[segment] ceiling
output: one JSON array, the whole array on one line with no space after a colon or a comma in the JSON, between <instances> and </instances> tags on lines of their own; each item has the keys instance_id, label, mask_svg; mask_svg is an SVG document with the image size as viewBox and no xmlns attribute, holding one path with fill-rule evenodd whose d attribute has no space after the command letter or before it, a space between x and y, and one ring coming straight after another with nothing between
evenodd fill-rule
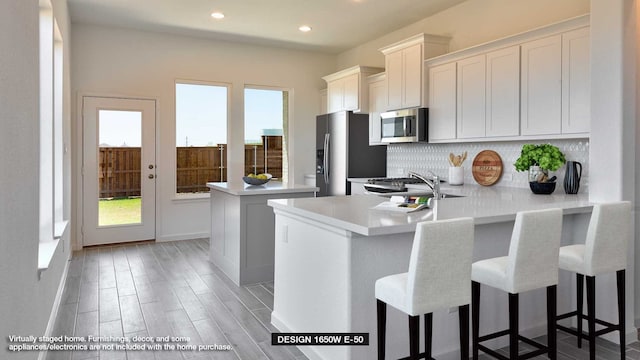
<instances>
[{"instance_id":1,"label":"ceiling","mask_svg":"<svg viewBox=\"0 0 640 360\"><path fill-rule=\"evenodd\" d=\"M333 53L339 53L403 27L465 1L461 0L68 0L72 23L95 24L218 39ZM226 17L221 20L215 20L209 15L215 11L223 12ZM312 26L312 31L304 33L297 29L302 25Z\"/></svg>"}]
</instances>

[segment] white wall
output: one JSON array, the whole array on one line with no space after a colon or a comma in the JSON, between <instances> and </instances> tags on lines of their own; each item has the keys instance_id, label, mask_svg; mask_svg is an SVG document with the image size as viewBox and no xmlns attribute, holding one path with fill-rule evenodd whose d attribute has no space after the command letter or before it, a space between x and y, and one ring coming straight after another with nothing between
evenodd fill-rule
<instances>
[{"instance_id":1,"label":"white wall","mask_svg":"<svg viewBox=\"0 0 640 360\"><path fill-rule=\"evenodd\" d=\"M0 149L0 183L3 187L0 196L0 290L0 333L5 341L8 335L17 334L41 336L45 333L56 295L69 255L69 238L68 233L55 254L50 267L39 281L37 275L38 240L39 112L38 18L39 14L38 1L7 0L0 2L0 47L4 49L0 69ZM54 11L64 39L68 39L69 25L65 0L53 1ZM2 346L2 358L21 359L36 359L38 352L29 352L7 355L7 343ZM69 118L67 109L65 109L65 118ZM70 97L67 91L64 98Z\"/></svg>"},{"instance_id":2,"label":"white wall","mask_svg":"<svg viewBox=\"0 0 640 360\"><path fill-rule=\"evenodd\" d=\"M346 68L357 64L362 65L384 67L384 57L377 49L423 32L428 34L448 36L452 38L450 45L450 51L458 50L529 30L569 18L589 13L589 0L547 0L525 1L501 0L468 0L458 5L352 49L342 53L338 57L338 69Z\"/></svg>"},{"instance_id":3,"label":"white wall","mask_svg":"<svg viewBox=\"0 0 640 360\"><path fill-rule=\"evenodd\" d=\"M157 121L158 195L157 240L168 240L208 236L210 220L208 200L175 200L175 136L174 85L176 79L186 79L232 83L228 143L232 150L243 155L243 89L246 84L284 87L292 90L293 105L290 114L290 176L297 183L303 183L305 173L314 173L315 117L319 112L319 90L325 86L321 78L335 69L335 56L173 35L75 24L72 37L73 85L74 94L86 93L152 97L160 101ZM229 178L240 180L243 171L242 164L236 161L230 163ZM81 124L76 114L73 118L76 133L74 149L80 152Z\"/></svg>"},{"instance_id":4,"label":"white wall","mask_svg":"<svg viewBox=\"0 0 640 360\"><path fill-rule=\"evenodd\" d=\"M636 114L635 96L636 86L636 64L635 60L636 42L636 20L635 1L623 0L612 0L608 1L592 0L591 29L591 77L592 81L591 104L592 123L591 130L590 164L592 169L590 179L590 200L596 202L623 200L635 200L636 172L635 150ZM634 311L639 305L635 293L634 268L639 259L634 259L635 249L635 241L630 241L628 262L626 275L627 291L627 334L628 338L633 336ZM603 297L597 306L596 312L615 320L616 299L612 297ZM614 294L613 278L603 276L598 292Z\"/></svg>"}]
</instances>

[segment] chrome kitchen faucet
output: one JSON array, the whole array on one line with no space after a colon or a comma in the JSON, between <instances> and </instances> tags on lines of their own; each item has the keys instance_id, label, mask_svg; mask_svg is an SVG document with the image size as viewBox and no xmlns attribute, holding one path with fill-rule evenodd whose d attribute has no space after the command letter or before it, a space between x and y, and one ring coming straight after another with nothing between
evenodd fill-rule
<instances>
[{"instance_id":1,"label":"chrome kitchen faucet","mask_svg":"<svg viewBox=\"0 0 640 360\"><path fill-rule=\"evenodd\" d=\"M416 178L424 182L433 192L433 200L439 200L443 198L440 192L440 180L439 176L429 170L428 172L431 179L426 178L426 177L415 172L409 171L407 176Z\"/></svg>"}]
</instances>

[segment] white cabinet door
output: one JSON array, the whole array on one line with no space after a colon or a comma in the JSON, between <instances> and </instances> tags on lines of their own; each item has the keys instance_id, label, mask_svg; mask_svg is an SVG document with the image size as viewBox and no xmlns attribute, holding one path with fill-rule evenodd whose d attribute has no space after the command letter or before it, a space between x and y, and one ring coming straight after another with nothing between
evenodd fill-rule
<instances>
[{"instance_id":1,"label":"white cabinet door","mask_svg":"<svg viewBox=\"0 0 640 360\"><path fill-rule=\"evenodd\" d=\"M386 83L384 78L381 78L375 81L371 81L368 86L369 86L369 145L381 145L381 124L380 113L385 111L387 104L387 90Z\"/></svg>"},{"instance_id":2,"label":"white cabinet door","mask_svg":"<svg viewBox=\"0 0 640 360\"><path fill-rule=\"evenodd\" d=\"M487 53L486 58L486 137L512 136L518 136L520 132L520 45L507 48Z\"/></svg>"},{"instance_id":3,"label":"white cabinet door","mask_svg":"<svg viewBox=\"0 0 640 360\"><path fill-rule=\"evenodd\" d=\"M521 74L521 117L522 135L538 135L561 134L561 83L562 43L561 34L525 43L522 45Z\"/></svg>"},{"instance_id":4,"label":"white cabinet door","mask_svg":"<svg viewBox=\"0 0 640 360\"><path fill-rule=\"evenodd\" d=\"M344 82L341 80L336 80L327 83L327 112L330 113L341 111L343 106L344 90Z\"/></svg>"},{"instance_id":5,"label":"white cabinet door","mask_svg":"<svg viewBox=\"0 0 640 360\"><path fill-rule=\"evenodd\" d=\"M343 110L349 110L354 111L359 109L359 93L360 95L359 86L359 74L355 74L347 76L343 80Z\"/></svg>"},{"instance_id":6,"label":"white cabinet door","mask_svg":"<svg viewBox=\"0 0 640 360\"><path fill-rule=\"evenodd\" d=\"M422 93L422 69L423 65L422 50L422 44L417 44L406 48L402 51L403 55L403 71L402 75L403 83L402 95L403 99L402 108L418 107L421 105Z\"/></svg>"},{"instance_id":7,"label":"white cabinet door","mask_svg":"<svg viewBox=\"0 0 640 360\"><path fill-rule=\"evenodd\" d=\"M403 60L402 51L398 51L387 55L385 59L388 97L387 110L396 110L403 107L403 98L402 94L403 92Z\"/></svg>"},{"instance_id":8,"label":"white cabinet door","mask_svg":"<svg viewBox=\"0 0 640 360\"><path fill-rule=\"evenodd\" d=\"M485 136L485 81L486 67L485 54L472 57L457 62L457 138L477 138Z\"/></svg>"},{"instance_id":9,"label":"white cabinet door","mask_svg":"<svg viewBox=\"0 0 640 360\"><path fill-rule=\"evenodd\" d=\"M456 135L456 62L436 66L429 68L429 125L428 136L430 141L445 140L455 139Z\"/></svg>"},{"instance_id":10,"label":"white cabinet door","mask_svg":"<svg viewBox=\"0 0 640 360\"><path fill-rule=\"evenodd\" d=\"M562 134L588 133L590 130L590 43L589 28L583 28L563 34L562 39Z\"/></svg>"}]
</instances>

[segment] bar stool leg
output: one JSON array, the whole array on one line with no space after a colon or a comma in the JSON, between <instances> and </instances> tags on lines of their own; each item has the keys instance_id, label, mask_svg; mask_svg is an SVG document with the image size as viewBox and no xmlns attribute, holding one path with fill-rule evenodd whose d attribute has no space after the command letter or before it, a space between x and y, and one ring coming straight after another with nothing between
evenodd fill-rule
<instances>
[{"instance_id":1,"label":"bar stool leg","mask_svg":"<svg viewBox=\"0 0 640 360\"><path fill-rule=\"evenodd\" d=\"M480 283L472 281L472 352L473 360L478 360L479 356L479 319L480 297Z\"/></svg>"},{"instance_id":2,"label":"bar stool leg","mask_svg":"<svg viewBox=\"0 0 640 360\"><path fill-rule=\"evenodd\" d=\"M625 334L626 330L625 323L625 276L625 270L620 270L616 272L617 278L618 313L619 321L619 326L620 346L621 360L625 360L626 337Z\"/></svg>"},{"instance_id":3,"label":"bar stool leg","mask_svg":"<svg viewBox=\"0 0 640 360\"><path fill-rule=\"evenodd\" d=\"M588 324L588 329L589 333L588 336L589 346L590 360L595 360L596 343L595 328L595 316L596 318L595 310L596 306L595 289L595 276L586 276L587 292L587 302L588 312L587 316Z\"/></svg>"},{"instance_id":4,"label":"bar stool leg","mask_svg":"<svg viewBox=\"0 0 640 360\"><path fill-rule=\"evenodd\" d=\"M429 314L424 314L425 330L425 352L426 356L425 359L430 360L432 357L432 334L433 314L431 313L427 313Z\"/></svg>"},{"instance_id":5,"label":"bar stool leg","mask_svg":"<svg viewBox=\"0 0 640 360\"><path fill-rule=\"evenodd\" d=\"M583 304L584 282L584 275L577 273L576 272L577 292L577 333L578 331L577 344L578 348L582 348L583 324Z\"/></svg>"},{"instance_id":6,"label":"bar stool leg","mask_svg":"<svg viewBox=\"0 0 640 360\"><path fill-rule=\"evenodd\" d=\"M410 344L410 360L418 360L419 358L419 316L409 316L409 328L410 338L409 336Z\"/></svg>"},{"instance_id":7,"label":"bar stool leg","mask_svg":"<svg viewBox=\"0 0 640 360\"><path fill-rule=\"evenodd\" d=\"M386 303L380 300L377 300L377 332L378 354L378 360L385 360L385 349L386 327Z\"/></svg>"},{"instance_id":8,"label":"bar stool leg","mask_svg":"<svg viewBox=\"0 0 640 360\"><path fill-rule=\"evenodd\" d=\"M461 360L469 360L469 305L459 306L458 313L459 311L459 320L460 342ZM429 360L431 357L430 352L427 358Z\"/></svg>"},{"instance_id":9,"label":"bar stool leg","mask_svg":"<svg viewBox=\"0 0 640 360\"><path fill-rule=\"evenodd\" d=\"M558 286L555 285L547 287L547 323L548 327L547 336L548 355L549 359L553 360L557 360L557 343L556 339L557 335L556 327L557 297L557 287Z\"/></svg>"},{"instance_id":10,"label":"bar stool leg","mask_svg":"<svg viewBox=\"0 0 640 360\"><path fill-rule=\"evenodd\" d=\"M510 355L510 359L518 359L518 338L519 318L518 314L519 310L518 302L519 298L518 294L509 293L509 337Z\"/></svg>"}]
</instances>

